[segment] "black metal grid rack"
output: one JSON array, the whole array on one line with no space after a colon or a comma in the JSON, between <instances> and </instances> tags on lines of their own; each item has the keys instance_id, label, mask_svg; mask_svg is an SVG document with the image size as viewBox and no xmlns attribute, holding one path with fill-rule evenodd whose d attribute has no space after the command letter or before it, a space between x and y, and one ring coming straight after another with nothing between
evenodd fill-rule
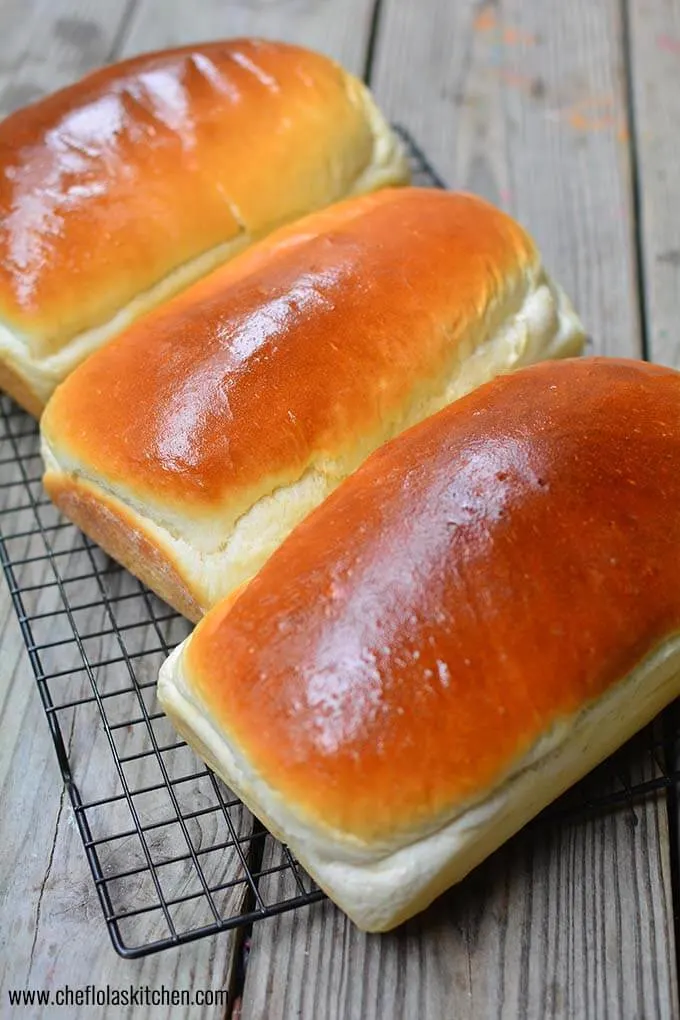
<instances>
[{"instance_id":1,"label":"black metal grid rack","mask_svg":"<svg viewBox=\"0 0 680 1020\"><path fill-rule=\"evenodd\" d=\"M155 686L158 668L171 649L189 632L189 625L60 516L42 491L38 431L34 421L3 396L0 400L0 556L54 742L62 777L67 789L113 945L124 958L140 956L313 902L323 896L285 847L275 841L177 736L156 703ZM676 776L668 766L670 745L656 729L642 735L644 765L632 777L626 754L607 762L605 782L596 778L598 795L589 795L588 783L581 785L547 815L555 819L626 805L633 811L635 799L664 788L675 789ZM445 186L405 131L398 129L406 144L418 184Z\"/></svg>"}]
</instances>

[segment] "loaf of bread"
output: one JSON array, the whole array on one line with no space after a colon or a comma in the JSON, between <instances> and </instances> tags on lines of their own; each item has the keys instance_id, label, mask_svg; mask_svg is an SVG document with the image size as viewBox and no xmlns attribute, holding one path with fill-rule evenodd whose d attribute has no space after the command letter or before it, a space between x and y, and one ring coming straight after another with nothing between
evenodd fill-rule
<instances>
[{"instance_id":1,"label":"loaf of bread","mask_svg":"<svg viewBox=\"0 0 680 1020\"><path fill-rule=\"evenodd\" d=\"M354 921L366 930L387 930L425 907L680 694L680 373L628 360L582 359L533 366L485 385L381 448L289 537L234 603L215 607L161 669L158 697L182 735L264 823L295 852L305 868Z\"/></svg>"},{"instance_id":2,"label":"loaf of bread","mask_svg":"<svg viewBox=\"0 0 680 1020\"><path fill-rule=\"evenodd\" d=\"M134 326L81 365L56 391L42 419L46 491L78 526L182 613L194 619L249 580L288 533L379 445L491 377L532 361L579 351L582 330L561 291L548 280L533 243L514 221L478 198L435 190L402 188L346 201L277 232Z\"/></svg>"},{"instance_id":3,"label":"loaf of bread","mask_svg":"<svg viewBox=\"0 0 680 1020\"><path fill-rule=\"evenodd\" d=\"M56 385L82 360L137 318L278 226L345 197L408 180L408 171L402 149L363 85L326 57L291 45L247 39L216 42L144 55L102 70L8 117L0 126L0 386L37 416Z\"/></svg>"}]
</instances>

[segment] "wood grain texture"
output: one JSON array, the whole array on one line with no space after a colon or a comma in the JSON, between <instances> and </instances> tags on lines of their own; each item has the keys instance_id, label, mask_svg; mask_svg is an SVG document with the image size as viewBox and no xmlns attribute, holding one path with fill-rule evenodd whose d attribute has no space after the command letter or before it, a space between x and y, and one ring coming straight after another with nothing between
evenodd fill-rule
<instances>
[{"instance_id":1,"label":"wood grain texture","mask_svg":"<svg viewBox=\"0 0 680 1020\"><path fill-rule=\"evenodd\" d=\"M479 192L516 215L538 240L546 262L572 298L600 352L637 354L640 344L632 239L629 159L619 0L578 0L566 3L561 0L500 0L496 2L430 0L425 18L418 4L384 0L372 80L378 99L389 115L409 127L451 186Z\"/></svg>"},{"instance_id":2,"label":"wood grain texture","mask_svg":"<svg viewBox=\"0 0 680 1020\"><path fill-rule=\"evenodd\" d=\"M243 1018L250 1020L286 1020L293 1016L325 1019L446 1020L473 1020L490 1017L542 1020L546 1018L669 1018L677 1016L671 892L664 798L650 798L634 806L571 824L541 823L523 832L420 916L386 936L363 935L329 902L264 922L254 928L244 996ZM627 783L649 778L654 772L644 739L622 752ZM610 783L607 774L597 777L592 788L601 793ZM288 892L289 877L271 878L284 886L275 893ZM268 852L278 860L274 844Z\"/></svg>"},{"instance_id":3,"label":"wood grain texture","mask_svg":"<svg viewBox=\"0 0 680 1020\"><path fill-rule=\"evenodd\" d=\"M680 367L680 330L678 326L678 314L680 310L680 179L677 172L680 131L680 0L632 0L628 3L630 58L634 112L634 138L638 159L642 264L646 303L649 357L656 361Z\"/></svg>"},{"instance_id":4,"label":"wood grain texture","mask_svg":"<svg viewBox=\"0 0 680 1020\"><path fill-rule=\"evenodd\" d=\"M1 588L3 727L17 736L0 747L0 803L7 835L0 856L1 932L0 993L4 1005L7 988L81 986L95 979L98 985L124 986L129 983L192 989L229 987L239 940L234 934L197 942L143 961L122 962L112 952L69 802L60 781L49 734L5 586ZM246 5L203 2L189 6L179 0L135 4L125 0L95 6L85 0L6 0L0 8L0 112L7 112L111 59L148 49L234 34L261 34L295 40L329 52L360 73L370 26L371 4L358 0L342 13L326 4ZM75 761L84 767L83 796L106 796L105 784L111 780L108 751L82 718L85 708L61 719ZM214 882L229 879L229 854L204 857L205 869ZM159 831L152 849L154 856L179 852L177 830ZM126 906L119 897L130 896L136 906L154 894L142 880L135 886L120 882L118 907ZM138 806L144 822L153 822L167 814L167 805L154 795ZM214 816L204 819L193 842L209 844L220 841ZM87 632L107 627L100 610L79 617L79 625ZM185 893L186 872L170 870L168 895ZM183 790L184 803L200 806L205 793L196 783ZM119 752L135 753L135 731L119 744ZM217 1015L212 1008L192 1008L173 1015ZM28 581L40 582L51 575L50 567L40 566ZM111 653L109 638L92 653L101 660ZM129 845L127 863L134 866L140 847ZM37 550L28 539L21 555L35 555ZM211 917L196 915L194 924L207 923ZM82 602L97 593L81 591ZM138 786L144 781L143 771L137 770ZM59 561L68 574L69 558ZM34 1016L53 1015L50 1009Z\"/></svg>"},{"instance_id":5,"label":"wood grain texture","mask_svg":"<svg viewBox=\"0 0 680 1020\"><path fill-rule=\"evenodd\" d=\"M111 60L114 56L134 0L108 0L104 3L94 4L88 0L3 0L0 9L0 114L5 114L77 79L92 69Z\"/></svg>"},{"instance_id":6,"label":"wood grain texture","mask_svg":"<svg viewBox=\"0 0 680 1020\"><path fill-rule=\"evenodd\" d=\"M255 925L242 1013L245 1018L367 1018L660 1017L677 1016L667 825L664 801L649 799L635 808L574 825L545 827L524 832L417 920L387 937L361 935L328 903ZM640 343L635 283L621 23L617 0L478 3L428 0L427 10L406 0L383 0L374 63L374 83L383 106L409 127L451 184L482 192L518 215L536 235L552 268L576 301L601 351L635 353ZM144 961L121 962L111 950L75 824L60 783L51 742L5 587L0 581L0 800L4 839L0 852L0 1001L5 1004L6 987L89 983L215 988L231 980L233 936L204 940ZM154 0L91 2L87 0L1 0L0 10L0 107L4 112L114 56L193 40L250 32L289 39L324 50L359 72L365 63L372 12L371 0L228 0ZM677 2L633 0L637 118L671 110L675 97L658 97L672 63L645 68L658 30L677 38ZM641 152L646 238L659 239L659 254L680 248L673 227L673 117L664 122L670 137ZM678 361L660 331L673 326L673 284L652 282L648 253L645 262L655 357ZM640 742L623 755L628 783L653 774L654 766ZM88 741L73 749L95 791L102 750ZM291 891L274 872L267 897ZM103 620L94 614L81 624L96 631ZM160 805L147 801L142 809L152 821ZM281 850L272 842L267 853L277 863ZM639 91L646 80L656 83L647 97ZM201 788L189 788L188 795L200 803ZM183 1015L220 1015L192 1008ZM107 655L107 645L99 643L92 654Z\"/></svg>"},{"instance_id":7,"label":"wood grain texture","mask_svg":"<svg viewBox=\"0 0 680 1020\"><path fill-rule=\"evenodd\" d=\"M4 579L0 588L0 727L0 809L3 819L3 840L0 849L0 1000L5 1008L8 989L99 986L126 987L130 984L193 990L229 987L239 939L233 935L202 941L140 961L122 961L112 950L69 800L60 779L55 753ZM45 672L64 672L49 685L55 705L87 696L89 688L67 620L54 612L62 607L49 562L45 562L41 536L5 539L37 644L47 646L40 653ZM86 802L120 792L112 757L94 706L87 704L57 713L82 796ZM115 910L135 909L155 902L155 892L146 873L115 881L113 874L144 863L141 845L135 837L103 843L99 851ZM70 580L88 573L89 554L75 529L57 529L58 519L52 507L38 509L73 606L95 601L99 590L96 580ZM195 877L189 864L163 866L163 861L187 850L177 824L150 828L146 840L167 899L196 892ZM27 502L26 487L18 484L22 473L12 465L0 466L0 507L5 533L26 532L37 525L31 508L11 512L11 508ZM98 663L121 655L116 636L99 633L111 629L105 609L76 610L77 622L91 663ZM133 827L125 802L87 811L94 837L99 838ZM157 909L121 925L123 938L132 945L167 934ZM211 812L191 822L192 844L205 849L226 838L219 812ZM233 850L204 855L203 868L212 885L238 876L239 867ZM148 826L174 815L167 798L156 792L133 798L143 824ZM171 909L177 927L195 927L208 921L205 897L196 897ZM132 790L158 781L158 761L153 754L124 767ZM184 811L208 804L205 779L194 779L175 788ZM149 744L139 723L115 731L119 755L134 754ZM110 723L140 715L137 694L125 693L106 701ZM124 663L96 667L100 692L129 687ZM187 748L167 752L162 756L173 775L188 774L200 767ZM120 569L106 577L107 596L115 598L138 584ZM125 631L126 645L132 653L154 642L149 627ZM116 612L122 627L144 616L140 598L132 599ZM243 887L221 893L220 908L226 912L240 908ZM158 655L137 659L139 680L151 680ZM162 746L173 743L174 734L164 719L153 724L157 739ZM176 1009L179 1016L216 1016L214 1007ZM39 477L38 456L23 461L30 477ZM152 687L142 695L151 713L158 708ZM36 446L34 438L16 441L24 454ZM58 1016L58 1009L33 1010L31 1017ZM91 1016L91 1007L71 1008L69 1016ZM12 443L1 439L2 460L12 451ZM38 481L29 484L34 499L42 499ZM120 1016L120 1009L101 1010L101 1016ZM245 816L236 821L243 833L250 822ZM22 417L18 431L26 430L27 420ZM145 1008L134 1015L153 1015Z\"/></svg>"},{"instance_id":8,"label":"wood grain texture","mask_svg":"<svg viewBox=\"0 0 680 1020\"><path fill-rule=\"evenodd\" d=\"M667 816L664 800L651 798L636 807L570 825L528 829L420 917L388 936L363 936L328 903L255 926L244 996L244 1020L277 1020L293 1016L335 1018L422 1018L667 1017L678 1015ZM509 209L535 233L547 262L577 304L600 353L636 355L642 350L636 276L621 12L617 2L484 3L431 1L426 18L418 5L383 0L371 83L383 108L410 129L449 184L478 192ZM626 783L654 775L655 767L642 738L621 754ZM608 770L593 779L595 793L611 788Z\"/></svg>"},{"instance_id":9,"label":"wood grain texture","mask_svg":"<svg viewBox=\"0 0 680 1020\"><path fill-rule=\"evenodd\" d=\"M67 983L74 989L92 983L121 988L131 984L184 989L222 989L230 985L240 938L232 933L141 960L123 962L112 950L69 800L62 785L50 736L4 579L0 583L0 727L0 810L3 820L3 839L0 851L0 1011L5 1015L8 988L57 988ZM90 69L115 57L134 6L131 0L110 0L97 6L84 0L5 0L0 6L0 112L5 113L77 78ZM81 778L85 797L106 796L112 773L110 749L102 741L101 727L82 709L63 714L62 725ZM141 905L153 894L145 878L110 884L116 907ZM60 568L67 575L82 568L81 540L70 530L56 537ZM127 846L112 844L102 848L105 872L139 862L141 849L130 840ZM155 830L150 837L155 860L186 848L176 826ZM192 838L195 845L209 845L221 839L217 814L193 823ZM189 894L187 868L169 866L162 874L165 896ZM227 878L234 867L233 852L206 856L206 872L214 882ZM177 907L176 923L189 926L205 923L205 900L193 900ZM136 805L144 822L154 822L168 813L168 804L148 795ZM41 563L22 566L22 583L38 585L53 578L50 565ZM77 664L76 649L68 644L46 655L46 668ZM90 610L77 617L81 631L89 633L108 628L102 610ZM54 588L28 596L31 612L48 612L56 606ZM0 475L0 506L11 498L18 470L3 464ZM41 539L25 538L13 544L13 557L39 556ZM91 641L91 656L99 661L115 653L115 639L108 637ZM185 786L180 796L198 807L206 794L200 780ZM172 1016L219 1016L215 1007L176 1007ZM63 638L60 620L47 618L41 640ZM157 779L152 758L136 769L137 784ZM119 753L136 750L138 736L134 728L121 734ZM32 1018L62 1015L64 1010L34 1008ZM82 603L96 595L83 582L75 591ZM117 819L93 814L90 821L116 827ZM69 1009L70 1017L91 1016L91 1007ZM36 525L31 511L24 513L21 529ZM135 1017L156 1015L152 1007L135 1010ZM121 1016L120 1008L97 1011L100 1016ZM85 679L75 676L68 679L70 692ZM151 912L146 929L152 935L157 912ZM8 456L11 444L1 439L2 459ZM143 937L145 929L137 924L136 937ZM38 483L31 488L39 498Z\"/></svg>"},{"instance_id":10,"label":"wood grain texture","mask_svg":"<svg viewBox=\"0 0 680 1020\"><path fill-rule=\"evenodd\" d=\"M201 0L197 3L188 3L183 0L139 0L122 48L125 55L132 55L147 49L230 36L259 36L293 42L324 52L342 62L349 70L359 74L363 73L373 7L373 0L343 0L342 4L329 0Z\"/></svg>"}]
</instances>

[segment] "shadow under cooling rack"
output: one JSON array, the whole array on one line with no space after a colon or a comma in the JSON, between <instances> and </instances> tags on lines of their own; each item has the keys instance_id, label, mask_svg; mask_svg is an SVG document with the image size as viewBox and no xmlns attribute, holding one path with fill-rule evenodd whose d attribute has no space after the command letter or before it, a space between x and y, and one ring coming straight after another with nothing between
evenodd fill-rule
<instances>
[{"instance_id":1,"label":"shadow under cooling rack","mask_svg":"<svg viewBox=\"0 0 680 1020\"><path fill-rule=\"evenodd\" d=\"M138 956L317 900L321 894L283 846L271 838L247 810L178 737L156 701L156 677L161 663L191 627L58 514L42 492L37 427L4 396L0 404L0 555L54 741L62 776L67 788L113 944L122 956Z\"/></svg>"},{"instance_id":2,"label":"shadow under cooling rack","mask_svg":"<svg viewBox=\"0 0 680 1020\"><path fill-rule=\"evenodd\" d=\"M323 896L287 850L261 827L248 811L177 736L155 700L157 671L168 652L189 633L189 625L60 516L43 493L36 423L4 397L0 401L0 556L56 749L59 762L114 947L124 957L139 956L314 902ZM643 748L631 773L631 755L624 751L542 816L539 823L571 820L622 805L634 816L636 799L675 785L675 775L665 767L664 741L655 739L658 725L636 738ZM416 184L444 186L405 131L398 129L408 149Z\"/></svg>"}]
</instances>

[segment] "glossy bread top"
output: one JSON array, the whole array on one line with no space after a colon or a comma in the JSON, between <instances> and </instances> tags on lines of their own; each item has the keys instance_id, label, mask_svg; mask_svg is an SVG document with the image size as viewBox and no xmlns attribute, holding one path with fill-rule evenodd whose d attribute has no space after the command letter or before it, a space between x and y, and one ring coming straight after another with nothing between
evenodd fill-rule
<instances>
[{"instance_id":1,"label":"glossy bread top","mask_svg":"<svg viewBox=\"0 0 680 1020\"><path fill-rule=\"evenodd\" d=\"M298 479L311 463L333 475L333 458L387 433L414 392L443 388L464 343L470 349L519 308L538 271L538 257L530 239L512 219L475 197L433 190L400 188L346 201L275 234L134 326L86 362L58 388L43 417L42 430L59 457L77 461L79 470L154 506L187 515L208 514L227 499L234 514L250 506L257 495Z\"/></svg>"},{"instance_id":2,"label":"glossy bread top","mask_svg":"<svg viewBox=\"0 0 680 1020\"><path fill-rule=\"evenodd\" d=\"M44 353L75 334L108 320L117 310L177 268L217 246L246 234L260 235L284 221L344 196L370 161L374 139L364 106L362 86L326 57L290 45L252 40L229 40L144 55L98 71L0 122L0 315L18 331L30 336Z\"/></svg>"},{"instance_id":3,"label":"glossy bread top","mask_svg":"<svg viewBox=\"0 0 680 1020\"><path fill-rule=\"evenodd\" d=\"M590 359L542 364L493 381L381 448L286 540L232 607L219 605L199 625L185 652L184 675L228 740L295 813L361 841L379 843L434 830L501 782L540 738L587 706L680 626L680 375L669 369L636 362Z\"/></svg>"}]
</instances>

